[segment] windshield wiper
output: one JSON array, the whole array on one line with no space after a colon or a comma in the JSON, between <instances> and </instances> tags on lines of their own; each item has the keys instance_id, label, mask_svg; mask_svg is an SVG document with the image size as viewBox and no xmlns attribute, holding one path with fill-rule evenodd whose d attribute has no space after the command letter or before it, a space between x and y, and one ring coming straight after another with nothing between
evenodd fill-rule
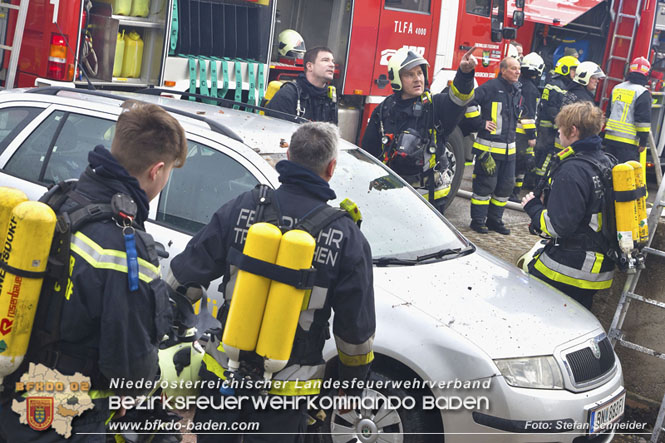
<instances>
[{"instance_id":1,"label":"windshield wiper","mask_svg":"<svg viewBox=\"0 0 665 443\"><path fill-rule=\"evenodd\" d=\"M401 258L385 256L379 258L373 259L373 264L378 266L401 265L407 265L409 266L417 264L415 260L409 259L401 259Z\"/></svg>"},{"instance_id":2,"label":"windshield wiper","mask_svg":"<svg viewBox=\"0 0 665 443\"><path fill-rule=\"evenodd\" d=\"M440 259L446 257L466 255L467 254L474 251L476 248L470 245L463 249L461 248L449 248L443 249L433 253L423 255L416 258L416 262L420 262L433 259Z\"/></svg>"}]
</instances>

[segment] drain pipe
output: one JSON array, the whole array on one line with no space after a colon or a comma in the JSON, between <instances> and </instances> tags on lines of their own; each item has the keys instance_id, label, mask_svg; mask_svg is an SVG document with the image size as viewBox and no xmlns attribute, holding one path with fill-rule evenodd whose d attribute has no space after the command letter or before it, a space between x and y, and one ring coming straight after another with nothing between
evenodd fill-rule
<instances>
[{"instance_id":1,"label":"drain pipe","mask_svg":"<svg viewBox=\"0 0 665 443\"><path fill-rule=\"evenodd\" d=\"M524 212L524 210L521 205L521 204L509 201L508 201L506 205L506 208L518 211ZM466 190L460 189L459 189L456 195L464 198L470 200L472 196L472 192Z\"/></svg>"}]
</instances>

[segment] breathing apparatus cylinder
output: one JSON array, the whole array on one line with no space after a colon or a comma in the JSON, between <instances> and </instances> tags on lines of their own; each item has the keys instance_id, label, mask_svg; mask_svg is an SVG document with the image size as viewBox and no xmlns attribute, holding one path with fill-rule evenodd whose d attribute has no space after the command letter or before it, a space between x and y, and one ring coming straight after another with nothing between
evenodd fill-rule
<instances>
[{"instance_id":1,"label":"breathing apparatus cylinder","mask_svg":"<svg viewBox=\"0 0 665 443\"><path fill-rule=\"evenodd\" d=\"M645 172L641 164L637 161L634 160L626 162L634 168L636 189L639 191L643 190L637 200L638 231L640 238L635 240L641 244L647 244L649 233L649 229L647 220L646 201L646 181Z\"/></svg>"},{"instance_id":2,"label":"breathing apparatus cylinder","mask_svg":"<svg viewBox=\"0 0 665 443\"><path fill-rule=\"evenodd\" d=\"M305 291L274 280L271 285L263 320L256 349L256 353L264 358L264 377L267 381L272 378L272 374L284 368L290 357L299 317L302 308ZM310 269L312 262L316 245L315 239L307 232L300 230L291 230L283 235L276 262L277 265L297 270Z\"/></svg>"},{"instance_id":3,"label":"breathing apparatus cylinder","mask_svg":"<svg viewBox=\"0 0 665 443\"><path fill-rule=\"evenodd\" d=\"M267 278L244 271L239 269L237 276L222 339L222 343L229 360L229 369L233 371L239 369L239 357L240 351L255 351L269 290L272 281ZM275 264L282 234L279 228L269 223L256 223L249 227L243 253L253 258Z\"/></svg>"},{"instance_id":4,"label":"breathing apparatus cylinder","mask_svg":"<svg viewBox=\"0 0 665 443\"><path fill-rule=\"evenodd\" d=\"M7 231L8 222L12 211L18 204L28 200L28 197L21 191L14 188L4 187L0 187L0 235L4 235Z\"/></svg>"},{"instance_id":5,"label":"breathing apparatus cylinder","mask_svg":"<svg viewBox=\"0 0 665 443\"><path fill-rule=\"evenodd\" d=\"M8 270L1 270L0 275L3 284L0 293L0 378L12 373L19 367L27 351L43 280L43 277L19 276ZM49 206L40 202L26 201L17 205L12 211L8 221L2 257L4 262L10 267L25 272L43 273L46 268L56 222L56 215Z\"/></svg>"},{"instance_id":6,"label":"breathing apparatus cylinder","mask_svg":"<svg viewBox=\"0 0 665 443\"><path fill-rule=\"evenodd\" d=\"M613 182L613 186L615 193L615 210L617 237L620 249L626 254L630 254L634 247L634 240L639 239L637 211L637 201L634 199L622 198L621 193L635 191L635 169L629 164L624 163L615 166L612 170Z\"/></svg>"}]
</instances>

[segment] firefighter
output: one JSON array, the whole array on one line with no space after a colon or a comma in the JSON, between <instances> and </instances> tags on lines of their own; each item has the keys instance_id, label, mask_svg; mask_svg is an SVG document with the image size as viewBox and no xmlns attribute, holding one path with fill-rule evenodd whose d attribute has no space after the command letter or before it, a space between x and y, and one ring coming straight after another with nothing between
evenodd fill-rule
<instances>
[{"instance_id":1,"label":"firefighter","mask_svg":"<svg viewBox=\"0 0 665 443\"><path fill-rule=\"evenodd\" d=\"M329 319L332 308L335 312L332 330L338 350L338 375L345 383L355 379L365 380L373 357L372 345L375 327L375 316L371 251L368 242L350 217L342 217L326 225L318 236L314 265L317 270L315 282L306 306L301 312L290 358L285 368L273 374L273 380L281 382L270 390L271 395L294 396L317 395L320 387L317 383L323 378L325 366L321 351L329 334ZM336 196L328 184L336 167L338 136L337 128L330 124L318 122L303 124L292 136L286 158L275 165L282 185L269 196L271 210L259 208L259 202L266 203L266 199L250 191L225 204L213 216L211 222L192 238L183 252L172 260L168 283L183 292L182 284L193 287L205 285L223 275L225 303L217 315L221 323L225 324L238 269L228 263L227 256L231 248L242 250L247 230L256 220L259 210L265 214L271 211L282 226L289 227ZM207 409L196 410L195 421L201 423L222 421L230 424L240 421L259 421L259 433L281 433L279 441L298 441L298 433L304 432L307 425L306 402L300 402L298 408L256 410L250 407L218 411ZM223 333L218 330L207 344L200 377L206 380L226 379L227 358L220 342ZM199 435L198 442L237 441L238 435ZM218 403L222 395L215 387L200 392ZM244 442L271 441L269 436L248 434L244 436ZM246 352L248 361L257 361L262 371L264 361L254 353Z\"/></svg>"},{"instance_id":2,"label":"firefighter","mask_svg":"<svg viewBox=\"0 0 665 443\"><path fill-rule=\"evenodd\" d=\"M394 93L383 101L373 112L363 137L361 147L381 160L412 185L442 213L446 206L446 201L452 181L452 175L445 146L446 137L454 130L467 105L473 97L474 68L477 62L472 54L474 47L463 56L453 82L446 93L432 95L428 89L428 62L421 56L405 48L401 48L388 61L388 76Z\"/></svg>"},{"instance_id":3,"label":"firefighter","mask_svg":"<svg viewBox=\"0 0 665 443\"><path fill-rule=\"evenodd\" d=\"M27 356L20 368L6 378L0 411L0 436L8 442L21 441L58 441L63 440L53 429L37 432L19 422L19 415L12 410L10 400L23 402L25 392L15 392L14 384L28 369L28 363L40 363L69 377L79 372L92 380L89 393L95 408L74 419L71 441L104 441L105 423L110 416L108 395L130 396L148 393L139 389L119 388L109 391L112 379L123 379L131 383L153 381L158 377L158 345L171 326L169 287L161 280L155 242L142 228L149 214L149 202L156 197L166 184L171 170L184 164L187 152L187 143L183 127L159 106L135 104L118 118L110 152L100 145L88 154L89 166L82 174L58 212L67 212L81 220L86 217L72 211L84 205L135 202L134 225L118 215L90 221L71 235L70 273L66 293L59 307L61 313L58 319L53 319L51 309L47 310L56 343L39 341L47 325L35 323ZM128 271L128 258L135 252L139 266ZM51 306L47 293L42 292L39 307ZM134 234L135 246L125 241L131 230ZM128 216L132 209L124 209ZM34 343L48 343L40 347Z\"/></svg>"},{"instance_id":4,"label":"firefighter","mask_svg":"<svg viewBox=\"0 0 665 443\"><path fill-rule=\"evenodd\" d=\"M306 52L303 59L304 71L294 81L285 83L268 103L267 108L304 118L311 121L321 121L337 124L338 120L338 107L335 87L331 85L334 75L335 67L334 56L330 49L323 47L315 47Z\"/></svg>"},{"instance_id":5,"label":"firefighter","mask_svg":"<svg viewBox=\"0 0 665 443\"><path fill-rule=\"evenodd\" d=\"M563 98L570 87L576 68L579 63L578 59L570 54L559 59L555 66L555 73L550 81L545 85L538 108L537 119L537 141L535 149L535 155L536 167L533 173L527 177L529 188L533 188L536 183L544 176L552 155L562 148L558 138L554 122L555 118L561 107Z\"/></svg>"},{"instance_id":6,"label":"firefighter","mask_svg":"<svg viewBox=\"0 0 665 443\"><path fill-rule=\"evenodd\" d=\"M562 106L582 101L588 101L595 104L595 95L599 81L606 77L603 71L596 63L589 61L585 61L578 65L573 78L573 84L565 95L562 101Z\"/></svg>"},{"instance_id":7,"label":"firefighter","mask_svg":"<svg viewBox=\"0 0 665 443\"><path fill-rule=\"evenodd\" d=\"M521 63L521 70L520 83L522 87L522 112L517 124L516 145L517 150L515 180L515 186L509 200L516 202L521 201L519 197L526 173L531 171L535 167L534 149L536 142L536 112L538 100L540 94L537 85L545 67L544 61L539 54L532 52L524 57Z\"/></svg>"},{"instance_id":8,"label":"firefighter","mask_svg":"<svg viewBox=\"0 0 665 443\"><path fill-rule=\"evenodd\" d=\"M521 88L518 80L520 75L520 64L515 58L507 57L500 62L500 75L476 89L473 105L477 105L480 109L479 115L466 118L471 126L478 134L473 146L475 157L473 176L473 193L471 201L471 228L477 232L485 234L492 230L504 235L509 235L510 231L503 223L502 218L505 207L514 185L515 177L515 149L516 126L521 110Z\"/></svg>"},{"instance_id":9,"label":"firefighter","mask_svg":"<svg viewBox=\"0 0 665 443\"><path fill-rule=\"evenodd\" d=\"M602 151L601 139L598 135L603 125L603 112L591 102L584 101L565 106L557 116L556 121L561 141L572 149L562 151L558 157L564 157L552 172L542 200L530 193L522 199L522 205L531 219L531 229L550 238L543 251L528 264L529 273L557 288L590 309L592 304L592 296L597 290L611 287L615 263L604 255L604 241L600 221L605 219L603 213L605 189L597 171L613 168L613 160ZM590 161L601 167L597 170Z\"/></svg>"},{"instance_id":10,"label":"firefighter","mask_svg":"<svg viewBox=\"0 0 665 443\"><path fill-rule=\"evenodd\" d=\"M651 109L652 99L649 91L646 86L651 65L648 60L643 57L637 57L630 64L626 81L614 87L611 96L611 101L607 109L607 120L604 140L607 151L615 156L620 163L632 160L640 161L644 169L646 165L646 149L651 123Z\"/></svg>"}]
</instances>

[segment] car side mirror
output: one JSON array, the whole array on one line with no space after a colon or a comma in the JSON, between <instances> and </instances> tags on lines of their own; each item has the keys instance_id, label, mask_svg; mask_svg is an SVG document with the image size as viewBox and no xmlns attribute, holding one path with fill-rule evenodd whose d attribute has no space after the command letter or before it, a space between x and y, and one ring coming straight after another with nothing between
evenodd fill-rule
<instances>
[{"instance_id":1,"label":"car side mirror","mask_svg":"<svg viewBox=\"0 0 665 443\"><path fill-rule=\"evenodd\" d=\"M516 9L523 9L525 6L525 0L515 0L515 5Z\"/></svg>"},{"instance_id":2,"label":"car side mirror","mask_svg":"<svg viewBox=\"0 0 665 443\"><path fill-rule=\"evenodd\" d=\"M515 28L510 27L506 27L502 30L502 34L504 39L513 40L516 38L517 34L517 29Z\"/></svg>"},{"instance_id":3,"label":"car side mirror","mask_svg":"<svg viewBox=\"0 0 665 443\"><path fill-rule=\"evenodd\" d=\"M517 28L523 26L525 18L525 15L523 11L514 11L512 21L513 19L513 25Z\"/></svg>"}]
</instances>

